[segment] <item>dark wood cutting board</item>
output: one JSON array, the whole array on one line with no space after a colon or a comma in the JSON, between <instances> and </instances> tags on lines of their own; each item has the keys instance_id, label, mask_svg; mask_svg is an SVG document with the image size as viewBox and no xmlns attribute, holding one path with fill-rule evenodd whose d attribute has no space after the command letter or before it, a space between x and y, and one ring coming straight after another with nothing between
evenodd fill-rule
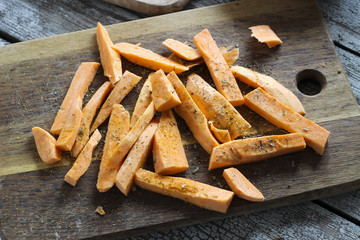
<instances>
[{"instance_id":1,"label":"dark wood cutting board","mask_svg":"<svg viewBox=\"0 0 360 240\"><path fill-rule=\"evenodd\" d=\"M316 5L313 1L273 1L257 0L238 2L166 15L109 26L107 28L114 42L140 43L145 47L164 55L171 53L160 44L168 37L191 43L192 37L204 28L208 28L219 46L239 46L241 58L235 63L272 76L294 92L301 100L307 112L305 116L332 132L324 156L319 156L309 147L304 151L255 163L238 166L239 170L262 191L267 200L262 203L251 203L235 197L226 215L202 209L178 200L156 194L137 188L126 197L115 188L106 193L98 193L95 187L103 143L96 149L91 166L75 188L64 182L63 177L70 168L73 159L66 155L60 164L50 166L42 163L37 153L31 131L32 126L39 126L49 130L77 67L84 61L100 61L94 29L11 45L0 48L0 190L1 236L7 239L57 239L94 237L101 239L113 236L122 237L257 211L314 199L360 188L360 147L360 112L344 72L336 52L323 23ZM221 176L222 169L207 171L209 156L194 139L183 120L177 118L190 167L186 172L180 175L216 186L228 188ZM319 94L312 96L304 95L297 89L296 75L304 69L313 69L323 73L327 83ZM251 38L248 27L267 23L285 43L279 47L271 49ZM142 76L141 82L121 103L132 113L140 89L149 71L124 60L124 68ZM280 131L244 107L237 108L263 135ZM107 79L99 72L90 88L89 95ZM207 68L203 65L192 70L211 82ZM96 206L102 206L106 213L103 217L95 213ZM244 92L251 90L240 83ZM146 168L152 169L150 160ZM105 123L101 128L104 137ZM180 76L185 81L186 73ZM197 174L192 172L199 167ZM86 95L85 102L90 98Z\"/></svg>"}]
</instances>

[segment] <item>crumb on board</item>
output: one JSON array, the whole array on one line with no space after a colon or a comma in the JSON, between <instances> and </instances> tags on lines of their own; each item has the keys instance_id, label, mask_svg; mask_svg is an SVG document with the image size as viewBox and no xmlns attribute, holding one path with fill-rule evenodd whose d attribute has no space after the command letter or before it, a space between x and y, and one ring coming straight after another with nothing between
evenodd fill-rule
<instances>
[{"instance_id":1,"label":"crumb on board","mask_svg":"<svg viewBox=\"0 0 360 240\"><path fill-rule=\"evenodd\" d=\"M102 206L97 206L96 210L94 211L100 215L105 215L105 212Z\"/></svg>"}]
</instances>

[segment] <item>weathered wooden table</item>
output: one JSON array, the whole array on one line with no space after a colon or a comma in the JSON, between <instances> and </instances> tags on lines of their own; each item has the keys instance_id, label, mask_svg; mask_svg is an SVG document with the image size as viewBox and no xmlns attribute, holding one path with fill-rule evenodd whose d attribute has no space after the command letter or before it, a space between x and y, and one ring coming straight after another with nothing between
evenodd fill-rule
<instances>
[{"instance_id":1,"label":"weathered wooden table","mask_svg":"<svg viewBox=\"0 0 360 240\"><path fill-rule=\"evenodd\" d=\"M353 192L286 207L240 216L154 233L150 233L133 238L135 239L237 239L351 239L360 239L360 190ZM96 27L97 20L106 25L148 17L101 1L71 1L67 0L55 1L14 0L0 2L0 46L18 42L61 34ZM332 1L318 0L319 7L322 12L331 37L340 57L358 103L360 103L360 2L350 0L342 1L330 0ZM189 3L186 9L198 8L230 1L200 0L194 0ZM4 237L0 231L0 238Z\"/></svg>"}]
</instances>

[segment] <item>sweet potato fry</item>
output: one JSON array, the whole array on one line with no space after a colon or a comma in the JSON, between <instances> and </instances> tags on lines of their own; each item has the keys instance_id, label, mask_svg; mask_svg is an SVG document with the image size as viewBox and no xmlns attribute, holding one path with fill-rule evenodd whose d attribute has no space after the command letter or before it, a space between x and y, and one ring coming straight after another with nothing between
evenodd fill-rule
<instances>
[{"instance_id":1,"label":"sweet potato fry","mask_svg":"<svg viewBox=\"0 0 360 240\"><path fill-rule=\"evenodd\" d=\"M135 183L142 188L165 195L177 198L203 208L224 213L226 212L234 196L233 192L215 187L202 183L188 179L177 177L163 176L143 169L139 169L135 175Z\"/></svg>"},{"instance_id":2,"label":"sweet potato fry","mask_svg":"<svg viewBox=\"0 0 360 240\"><path fill-rule=\"evenodd\" d=\"M246 95L245 100L245 105L260 115L271 123L278 127L294 133L296 132L301 133L304 137L306 144L315 150L316 153L323 155L330 133L330 132L316 124L310 120L302 116L260 88L258 88Z\"/></svg>"},{"instance_id":3,"label":"sweet potato fry","mask_svg":"<svg viewBox=\"0 0 360 240\"><path fill-rule=\"evenodd\" d=\"M59 135L65 124L68 118L69 110L80 95L81 100L82 100L94 78L98 69L100 64L96 62L83 62L78 68L74 76L70 86L60 108L57 114L53 124L51 128L50 132L55 135Z\"/></svg>"},{"instance_id":4,"label":"sweet potato fry","mask_svg":"<svg viewBox=\"0 0 360 240\"><path fill-rule=\"evenodd\" d=\"M112 153L120 142L121 142L130 130L129 126L130 124L130 114L122 105L118 104L114 104L110 117L106 136L104 148L99 170L97 184L97 188L99 192L104 192L110 189L114 184L113 180L115 177L118 169L111 169L104 167L107 165Z\"/></svg>"},{"instance_id":5,"label":"sweet potato fry","mask_svg":"<svg viewBox=\"0 0 360 240\"><path fill-rule=\"evenodd\" d=\"M126 70L118 84L116 84L114 88L110 94L101 108L99 113L94 122L91 128L91 132L92 132L102 124L110 115L113 108L112 108L114 104L119 104L124 98L136 85L141 79L142 78L138 76Z\"/></svg>"},{"instance_id":6,"label":"sweet potato fry","mask_svg":"<svg viewBox=\"0 0 360 240\"><path fill-rule=\"evenodd\" d=\"M73 186L75 186L78 181L80 178L87 170L90 165L93 151L98 144L101 138L101 134L97 129L92 135L79 155L72 167L67 173L65 176L64 180Z\"/></svg>"}]
</instances>

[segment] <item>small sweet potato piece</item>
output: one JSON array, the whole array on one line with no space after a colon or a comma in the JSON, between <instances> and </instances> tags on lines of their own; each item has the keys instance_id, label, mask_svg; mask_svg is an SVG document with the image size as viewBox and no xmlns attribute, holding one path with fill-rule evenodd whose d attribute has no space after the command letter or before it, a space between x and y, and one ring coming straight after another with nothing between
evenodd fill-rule
<instances>
[{"instance_id":1,"label":"small sweet potato piece","mask_svg":"<svg viewBox=\"0 0 360 240\"><path fill-rule=\"evenodd\" d=\"M49 133L43 129L39 127L34 127L33 126L32 131L34 137L37 150L42 161L48 164L52 164L57 162L61 160L62 158L62 152L56 146L56 139Z\"/></svg>"},{"instance_id":2,"label":"small sweet potato piece","mask_svg":"<svg viewBox=\"0 0 360 240\"><path fill-rule=\"evenodd\" d=\"M280 39L268 25L257 25L259 26L254 26L249 28L252 32L252 33L251 37L255 37L258 41L262 43L266 43L269 48L279 45L283 43Z\"/></svg>"},{"instance_id":3,"label":"small sweet potato piece","mask_svg":"<svg viewBox=\"0 0 360 240\"><path fill-rule=\"evenodd\" d=\"M223 175L223 176L231 189L238 197L254 202L260 202L265 200L264 196L240 171L235 168L229 168L224 170Z\"/></svg>"},{"instance_id":4,"label":"small sweet potato piece","mask_svg":"<svg viewBox=\"0 0 360 240\"><path fill-rule=\"evenodd\" d=\"M231 137L228 130L219 129L215 127L212 121L209 122L210 129L211 131L219 142L223 143L231 141Z\"/></svg>"},{"instance_id":5,"label":"small sweet potato piece","mask_svg":"<svg viewBox=\"0 0 360 240\"><path fill-rule=\"evenodd\" d=\"M135 175L135 184L147 190L155 192L172 197L177 198L203 208L223 213L227 213L226 212L235 194L233 192L215 187L202 183L188 179L184 178L177 177L163 176L143 169L139 169Z\"/></svg>"}]
</instances>

